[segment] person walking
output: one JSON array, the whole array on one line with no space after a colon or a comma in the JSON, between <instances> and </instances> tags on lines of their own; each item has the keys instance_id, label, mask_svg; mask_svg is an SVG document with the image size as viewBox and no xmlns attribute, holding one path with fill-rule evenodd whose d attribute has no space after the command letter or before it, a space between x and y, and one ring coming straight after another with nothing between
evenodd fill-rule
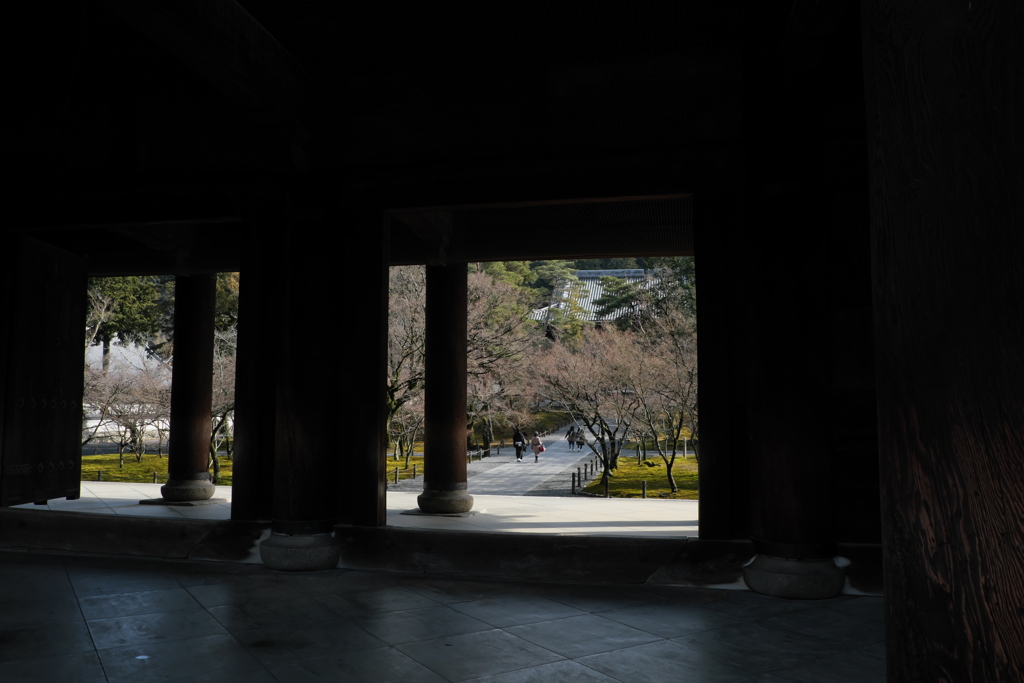
<instances>
[{"instance_id":1,"label":"person walking","mask_svg":"<svg viewBox=\"0 0 1024 683\"><path fill-rule=\"evenodd\" d=\"M514 426L513 436L512 436L514 444L516 457L516 462L522 462L523 454L526 443L526 438L518 426Z\"/></svg>"},{"instance_id":2,"label":"person walking","mask_svg":"<svg viewBox=\"0 0 1024 683\"><path fill-rule=\"evenodd\" d=\"M575 441L576 425L571 425L565 437L569 445L570 452L572 452Z\"/></svg>"},{"instance_id":3,"label":"person walking","mask_svg":"<svg viewBox=\"0 0 1024 683\"><path fill-rule=\"evenodd\" d=\"M585 443L585 437L583 429L580 427L576 434L576 444L579 452L583 452L583 450Z\"/></svg>"},{"instance_id":4,"label":"person walking","mask_svg":"<svg viewBox=\"0 0 1024 683\"><path fill-rule=\"evenodd\" d=\"M530 443L535 456L535 462L539 462L539 453L544 450L544 446L542 441L539 436L539 432L534 432L534 436L531 438Z\"/></svg>"}]
</instances>

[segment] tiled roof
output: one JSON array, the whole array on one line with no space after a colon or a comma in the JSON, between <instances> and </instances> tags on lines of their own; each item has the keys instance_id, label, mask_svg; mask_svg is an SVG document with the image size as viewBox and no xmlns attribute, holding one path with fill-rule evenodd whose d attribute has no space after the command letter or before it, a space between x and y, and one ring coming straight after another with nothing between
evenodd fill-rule
<instances>
[{"instance_id":1,"label":"tiled roof","mask_svg":"<svg viewBox=\"0 0 1024 683\"><path fill-rule=\"evenodd\" d=\"M565 283L555 291L553 308L566 309L569 303L567 298L571 289L570 285L578 285L579 299L575 302L578 306L577 313L578 317L591 322L616 319L625 313L627 309L619 309L607 315L599 317L596 312L598 307L594 302L605 293L600 278L605 277L614 277L630 282L648 282L648 287L656 281L653 275L643 269L610 269L606 270L584 270L574 271L578 281L571 283ZM530 318L536 320L545 320L548 312L548 306L532 311Z\"/></svg>"}]
</instances>

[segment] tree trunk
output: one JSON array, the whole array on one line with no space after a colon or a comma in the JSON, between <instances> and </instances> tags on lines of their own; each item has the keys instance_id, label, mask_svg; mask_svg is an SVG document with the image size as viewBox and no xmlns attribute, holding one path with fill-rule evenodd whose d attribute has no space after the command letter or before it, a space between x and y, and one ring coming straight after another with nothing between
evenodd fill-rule
<instances>
[{"instance_id":1,"label":"tree trunk","mask_svg":"<svg viewBox=\"0 0 1024 683\"><path fill-rule=\"evenodd\" d=\"M215 445L211 442L211 451L210 456L211 458L213 471L212 476L212 482L215 486L220 484L220 475L221 467L220 456L217 454Z\"/></svg>"},{"instance_id":2,"label":"tree trunk","mask_svg":"<svg viewBox=\"0 0 1024 683\"><path fill-rule=\"evenodd\" d=\"M673 446L673 451L670 458L666 460L666 466L668 481L672 492L674 493L680 491L675 481L673 470L675 460L677 455L676 446Z\"/></svg>"},{"instance_id":3,"label":"tree trunk","mask_svg":"<svg viewBox=\"0 0 1024 683\"><path fill-rule=\"evenodd\" d=\"M130 438L130 446L136 458L137 463L141 463L144 452L144 433L132 427L129 428Z\"/></svg>"},{"instance_id":4,"label":"tree trunk","mask_svg":"<svg viewBox=\"0 0 1024 683\"><path fill-rule=\"evenodd\" d=\"M489 457L490 455L491 443L493 439L493 434L492 423L490 417L484 417L482 425L482 432L485 455Z\"/></svg>"}]
</instances>

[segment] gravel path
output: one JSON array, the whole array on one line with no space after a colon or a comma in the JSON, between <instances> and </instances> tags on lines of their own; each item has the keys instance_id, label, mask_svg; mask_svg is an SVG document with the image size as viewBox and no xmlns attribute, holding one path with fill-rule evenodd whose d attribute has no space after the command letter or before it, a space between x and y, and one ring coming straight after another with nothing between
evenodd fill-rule
<instances>
[{"instance_id":1,"label":"gravel path","mask_svg":"<svg viewBox=\"0 0 1024 683\"><path fill-rule=\"evenodd\" d=\"M583 452L570 451L565 438L568 426L541 438L547 449L540 457L538 462L534 462L532 453L528 448L522 462L516 462L512 446L502 449L501 454L473 461L467 465L470 494L550 496L571 496L571 474L596 457L586 446ZM422 478L401 480L397 485L392 482L388 483L388 491L422 491Z\"/></svg>"}]
</instances>

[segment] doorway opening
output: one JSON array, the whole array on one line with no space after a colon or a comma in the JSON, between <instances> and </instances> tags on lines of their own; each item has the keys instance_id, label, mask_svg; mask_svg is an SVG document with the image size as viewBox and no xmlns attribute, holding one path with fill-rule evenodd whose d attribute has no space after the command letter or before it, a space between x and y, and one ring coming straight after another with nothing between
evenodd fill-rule
<instances>
[{"instance_id":1,"label":"doorway opening","mask_svg":"<svg viewBox=\"0 0 1024 683\"><path fill-rule=\"evenodd\" d=\"M468 289L467 455L471 493L510 495L696 499L699 456L696 345L696 283L693 257L617 257L562 260L471 262ZM424 266L392 266L390 275L387 491L415 492L422 489L424 314ZM562 465L538 478L527 468L499 470L508 465L540 465L541 458L531 454L528 442L535 432L545 442L547 462Z\"/></svg>"}]
</instances>

